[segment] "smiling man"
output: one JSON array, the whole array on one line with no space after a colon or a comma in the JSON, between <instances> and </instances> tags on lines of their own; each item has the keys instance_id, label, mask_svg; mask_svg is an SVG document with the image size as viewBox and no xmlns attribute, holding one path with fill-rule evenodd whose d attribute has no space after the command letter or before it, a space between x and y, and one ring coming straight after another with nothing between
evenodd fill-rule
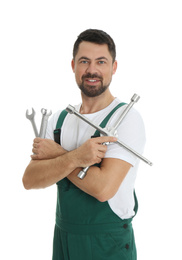
<instances>
[{"instance_id":1,"label":"smiling man","mask_svg":"<svg viewBox=\"0 0 182 260\"><path fill-rule=\"evenodd\" d=\"M108 45L100 45L88 42L81 42L79 48L79 53L75 57L72 62L72 67L75 74L77 83L82 93L89 97L94 97L98 96L107 90L111 82L112 76L115 72L117 67L117 62L113 59L108 51Z\"/></svg>"},{"instance_id":2,"label":"smiling man","mask_svg":"<svg viewBox=\"0 0 182 260\"><path fill-rule=\"evenodd\" d=\"M53 248L53 260L136 260L136 248L132 224L132 220L137 211L137 203L134 188L139 159L128 151L114 143L117 139L113 137L101 136L92 127L75 116L64 111L55 113L49 122L47 132L47 139L35 138L33 145L33 152L32 159L25 171L23 178L23 183L26 189L44 188L56 183L58 191L57 199L56 220ZM81 92L82 102L74 108L94 123L98 125L102 123L102 127L114 125L120 115L125 108L125 104L111 94L109 87L117 68L115 44L111 37L106 33L100 30L89 29L79 35L74 45L73 52L72 69L75 75L76 82ZM127 116L117 130L118 138L139 153L143 152L145 141L145 132L142 118L135 109L131 109ZM79 179L77 175L83 167L91 166L83 180ZM110 146L103 145L104 142L110 142Z\"/></svg>"}]
</instances>

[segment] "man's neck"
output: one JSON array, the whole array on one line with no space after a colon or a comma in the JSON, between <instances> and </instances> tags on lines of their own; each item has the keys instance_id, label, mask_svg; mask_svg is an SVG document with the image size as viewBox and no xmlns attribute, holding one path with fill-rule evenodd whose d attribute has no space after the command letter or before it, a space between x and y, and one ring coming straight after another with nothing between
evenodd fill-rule
<instances>
[{"instance_id":1,"label":"man's neck","mask_svg":"<svg viewBox=\"0 0 182 260\"><path fill-rule=\"evenodd\" d=\"M83 114L89 114L97 112L105 108L115 99L110 92L108 88L107 91L106 91L100 95L96 97L86 97L86 96L82 94L82 104L80 109L80 113Z\"/></svg>"}]
</instances>

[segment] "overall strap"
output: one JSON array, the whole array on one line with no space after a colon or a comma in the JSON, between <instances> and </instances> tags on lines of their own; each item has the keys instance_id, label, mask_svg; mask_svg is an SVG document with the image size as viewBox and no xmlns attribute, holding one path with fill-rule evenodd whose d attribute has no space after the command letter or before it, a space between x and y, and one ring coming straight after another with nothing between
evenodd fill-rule
<instances>
[{"instance_id":1,"label":"overall strap","mask_svg":"<svg viewBox=\"0 0 182 260\"><path fill-rule=\"evenodd\" d=\"M59 144L60 144L60 139L61 129L63 122L65 118L68 113L66 110L63 110L60 115L59 117L56 125L56 129L54 131L54 141Z\"/></svg>"},{"instance_id":2,"label":"overall strap","mask_svg":"<svg viewBox=\"0 0 182 260\"><path fill-rule=\"evenodd\" d=\"M108 122L109 120L116 110L124 105L125 105L127 104L123 102L121 103L120 103L108 114L102 122L101 121L100 127L104 128ZM93 136L96 137L100 136L100 134L98 130L96 130Z\"/></svg>"},{"instance_id":3,"label":"overall strap","mask_svg":"<svg viewBox=\"0 0 182 260\"><path fill-rule=\"evenodd\" d=\"M138 201L135 190L134 191L134 198L135 204L134 208L135 216L134 214L133 219L136 215L138 211Z\"/></svg>"}]
</instances>

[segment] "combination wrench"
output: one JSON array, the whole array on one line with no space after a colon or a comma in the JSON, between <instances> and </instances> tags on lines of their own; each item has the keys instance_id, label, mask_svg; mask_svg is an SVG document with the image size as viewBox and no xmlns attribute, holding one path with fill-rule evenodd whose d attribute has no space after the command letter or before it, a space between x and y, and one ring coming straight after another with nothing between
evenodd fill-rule
<instances>
[{"instance_id":1,"label":"combination wrench","mask_svg":"<svg viewBox=\"0 0 182 260\"><path fill-rule=\"evenodd\" d=\"M39 135L40 138L45 138L47 126L49 116L53 113L52 112L51 110L48 114L47 111L47 110L43 108L41 110L42 115L42 119L41 124Z\"/></svg>"},{"instance_id":2,"label":"combination wrench","mask_svg":"<svg viewBox=\"0 0 182 260\"><path fill-rule=\"evenodd\" d=\"M47 111L47 110L43 108L41 110L42 115L42 119L40 129L39 135L38 133L34 118L35 116L35 112L33 108L32 109L32 114L29 114L27 109L26 114L26 118L30 120L32 124L33 129L36 137L45 138L47 126L49 116L53 113L52 112L51 110L48 114Z\"/></svg>"},{"instance_id":3,"label":"combination wrench","mask_svg":"<svg viewBox=\"0 0 182 260\"><path fill-rule=\"evenodd\" d=\"M76 110L73 106L69 105L66 109L67 112L71 114L74 114L81 119L93 127L101 133L102 135L107 136L113 136L113 129L112 129L111 133L110 130L106 128L103 128L93 123L88 119L77 111ZM117 122L113 128L117 128L126 115L134 104L134 103L138 101L139 98L140 97L135 94L132 98L130 103L126 108ZM140 159L151 166L152 166L152 162L151 162L147 159L122 142L118 139L115 143L116 143L124 148L135 155ZM88 169L88 167L86 167L78 174L79 176L79 178L83 179Z\"/></svg>"},{"instance_id":4,"label":"combination wrench","mask_svg":"<svg viewBox=\"0 0 182 260\"><path fill-rule=\"evenodd\" d=\"M38 137L38 133L34 118L35 116L35 111L32 107L32 112L30 115L28 112L28 108L26 111L26 118L30 120L32 124L33 129L36 137Z\"/></svg>"}]
</instances>

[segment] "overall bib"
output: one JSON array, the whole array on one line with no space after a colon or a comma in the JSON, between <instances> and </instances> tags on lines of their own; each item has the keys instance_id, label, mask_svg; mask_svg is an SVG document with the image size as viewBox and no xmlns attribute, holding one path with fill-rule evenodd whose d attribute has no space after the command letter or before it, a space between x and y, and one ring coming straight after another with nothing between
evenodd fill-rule
<instances>
[{"instance_id":1,"label":"overall bib","mask_svg":"<svg viewBox=\"0 0 182 260\"><path fill-rule=\"evenodd\" d=\"M65 178L57 183L57 196L56 223L54 232L53 251L53 260L137 260L135 243L132 225L132 218L123 220L112 211L107 201L105 202L99 202L98 200L79 189L66 178ZM67 112L63 110L58 120L57 127L55 131L55 141L59 143L60 133L60 129L61 127ZM124 103L120 103L117 107L115 107L103 121L100 126L105 127L110 117L120 106L124 105ZM137 200L134 191L135 203L135 214L136 214L138 206ZM97 130L94 135L99 136Z\"/></svg>"}]
</instances>

